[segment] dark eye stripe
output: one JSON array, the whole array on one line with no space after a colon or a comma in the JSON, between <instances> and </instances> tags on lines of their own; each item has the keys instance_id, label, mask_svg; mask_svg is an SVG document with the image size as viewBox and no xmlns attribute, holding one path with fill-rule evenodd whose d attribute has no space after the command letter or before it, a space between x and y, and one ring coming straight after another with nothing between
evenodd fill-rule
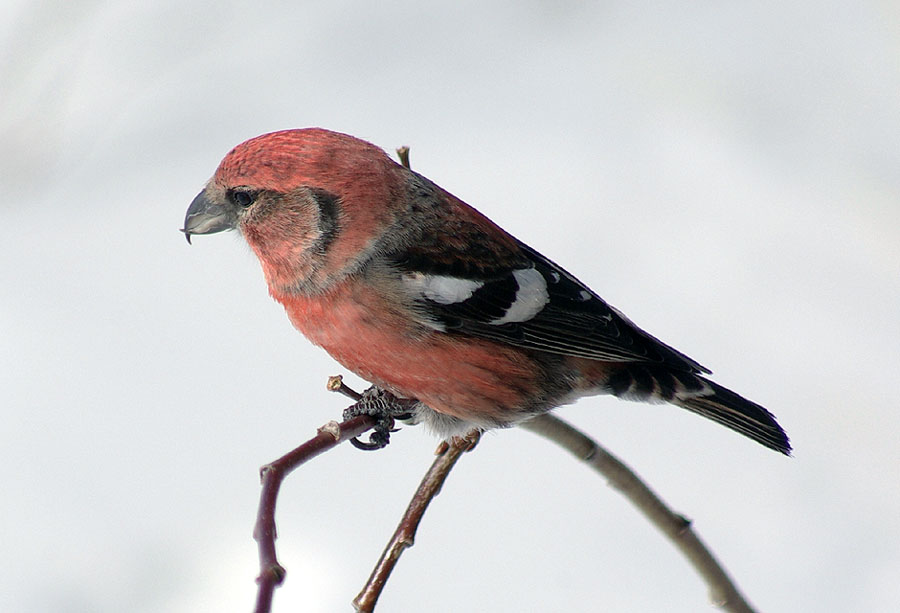
<instances>
[{"instance_id":1,"label":"dark eye stripe","mask_svg":"<svg viewBox=\"0 0 900 613\"><path fill-rule=\"evenodd\" d=\"M316 188L310 188L310 194L312 198L316 203L319 209L318 224L319 235L313 247L318 253L323 253L327 250L338 234L340 227L339 218L341 206L339 196L325 190Z\"/></svg>"}]
</instances>

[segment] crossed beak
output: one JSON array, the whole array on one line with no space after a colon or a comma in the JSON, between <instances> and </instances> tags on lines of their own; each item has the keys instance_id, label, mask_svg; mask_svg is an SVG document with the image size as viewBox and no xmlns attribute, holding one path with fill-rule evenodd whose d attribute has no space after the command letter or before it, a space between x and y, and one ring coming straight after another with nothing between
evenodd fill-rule
<instances>
[{"instance_id":1,"label":"crossed beak","mask_svg":"<svg viewBox=\"0 0 900 613\"><path fill-rule=\"evenodd\" d=\"M204 188L192 201L187 211L182 231L190 245L192 235L201 234L210 234L236 228L237 222L237 215L233 206L226 201L217 201L215 197L208 192L208 188Z\"/></svg>"}]
</instances>

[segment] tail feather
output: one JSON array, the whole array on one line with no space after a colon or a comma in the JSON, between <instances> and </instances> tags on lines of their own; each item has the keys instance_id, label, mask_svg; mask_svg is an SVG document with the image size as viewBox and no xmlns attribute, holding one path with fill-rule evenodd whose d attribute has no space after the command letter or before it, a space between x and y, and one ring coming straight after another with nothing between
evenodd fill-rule
<instances>
[{"instance_id":1,"label":"tail feather","mask_svg":"<svg viewBox=\"0 0 900 613\"><path fill-rule=\"evenodd\" d=\"M715 393L711 395L677 398L671 401L675 404L726 426L774 450L790 456L791 448L789 438L771 413L763 407L718 384L704 380Z\"/></svg>"},{"instance_id":2,"label":"tail feather","mask_svg":"<svg viewBox=\"0 0 900 613\"><path fill-rule=\"evenodd\" d=\"M633 400L669 402L710 419L746 436L771 449L790 455L791 449L789 438L771 413L763 407L697 374L672 370L663 366L640 364L629 364L610 377L606 384L608 391L619 397Z\"/></svg>"}]
</instances>

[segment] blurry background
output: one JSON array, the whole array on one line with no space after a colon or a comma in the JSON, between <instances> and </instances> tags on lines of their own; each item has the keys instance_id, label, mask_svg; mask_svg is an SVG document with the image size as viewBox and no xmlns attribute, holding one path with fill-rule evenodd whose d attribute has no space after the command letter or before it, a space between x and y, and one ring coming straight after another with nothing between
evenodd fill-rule
<instances>
[{"instance_id":1,"label":"blurry background","mask_svg":"<svg viewBox=\"0 0 900 613\"><path fill-rule=\"evenodd\" d=\"M46 612L250 611L258 558L251 536L259 490L257 468L306 439L348 403L323 387L342 368L292 330L280 307L269 299L257 261L235 236L198 237L190 248L179 231L188 204L232 145L267 131L316 125L354 134L385 148L411 145L413 166L576 274L643 327L715 370L717 380L771 408L794 440L795 458L787 460L721 427L677 409L593 397L558 412L619 453L678 511L688 516L754 604L764 611L894 611L900 602L900 413L897 399L900 359L900 10L891 2L759 2L743 5L612 2L458 2L446 7L421 2L196 3L154 2L5 2L0 23L0 292L0 515L0 610ZM559 450L524 431L492 433L458 465L382 596L382 611L695 611L709 609L705 587L685 561L613 489ZM428 463L437 442L423 430L405 428L384 452L364 454L345 445L289 477L280 500L278 548L288 579L275 596L275 611L344 611L367 576Z\"/></svg>"}]
</instances>

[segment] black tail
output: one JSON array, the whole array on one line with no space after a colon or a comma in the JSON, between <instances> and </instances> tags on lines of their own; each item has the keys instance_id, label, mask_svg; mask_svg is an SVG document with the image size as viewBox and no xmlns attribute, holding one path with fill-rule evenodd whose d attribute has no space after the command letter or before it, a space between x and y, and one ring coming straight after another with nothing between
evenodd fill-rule
<instances>
[{"instance_id":1,"label":"black tail","mask_svg":"<svg viewBox=\"0 0 900 613\"><path fill-rule=\"evenodd\" d=\"M772 449L790 456L791 448L789 439L772 414L763 407L697 374L675 371L663 366L640 364L628 364L608 381L607 386L614 395L634 400L653 401L666 401L706 417L738 432Z\"/></svg>"},{"instance_id":2,"label":"black tail","mask_svg":"<svg viewBox=\"0 0 900 613\"><path fill-rule=\"evenodd\" d=\"M791 448L789 439L772 414L763 407L713 382L702 379L715 392L710 395L673 399L673 403L722 424L774 450L790 456Z\"/></svg>"}]
</instances>

